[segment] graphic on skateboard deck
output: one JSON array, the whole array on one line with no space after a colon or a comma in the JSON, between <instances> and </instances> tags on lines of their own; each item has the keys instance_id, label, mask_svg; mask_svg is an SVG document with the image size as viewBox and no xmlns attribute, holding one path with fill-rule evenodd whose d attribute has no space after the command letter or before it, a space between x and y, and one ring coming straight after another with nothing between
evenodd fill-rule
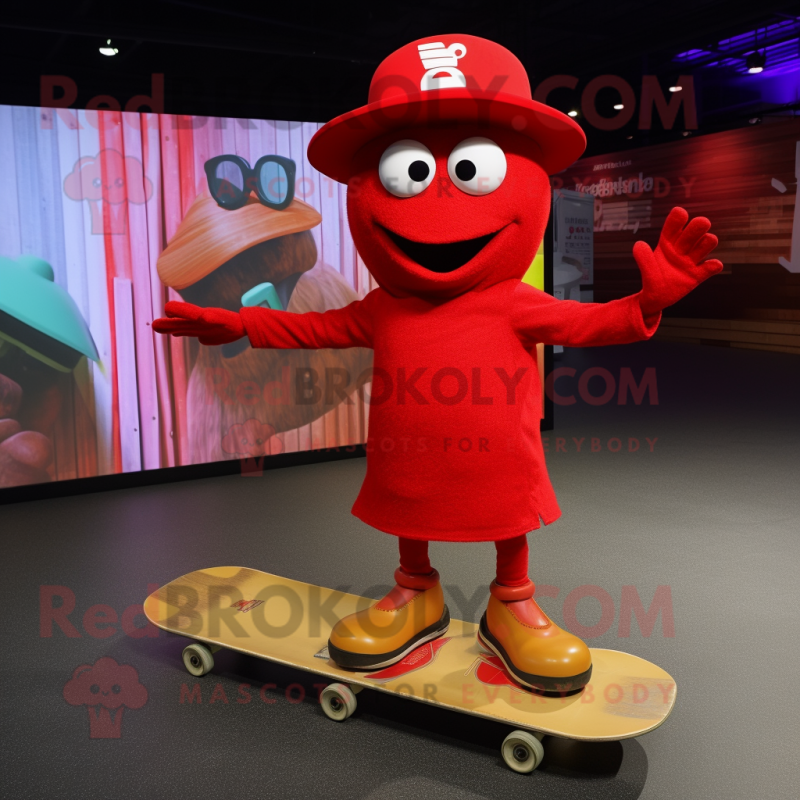
<instances>
[{"instance_id":1,"label":"graphic on skateboard deck","mask_svg":"<svg viewBox=\"0 0 800 800\"><path fill-rule=\"evenodd\" d=\"M476 639L478 624L452 619L446 635L422 645L393 666L371 671L341 670L327 656L327 641L332 627L340 617L370 606L375 600L240 567L220 567L191 572L159 588L144 601L144 614L156 627L195 640L183 650L184 665L195 676L204 675L213 668L213 652L225 648L314 673L332 681L319 697L325 714L338 721L348 718L356 708L356 693L367 687L460 712L507 723L516 728L503 743L502 756L510 768L524 773L536 769L544 754L541 738L545 735L584 741L613 741L642 735L661 725L673 709L676 695L675 682L667 672L640 657L613 650L591 648L593 670L591 682L577 693L551 696L535 693L514 682L497 656L485 650Z\"/></svg>"}]
</instances>

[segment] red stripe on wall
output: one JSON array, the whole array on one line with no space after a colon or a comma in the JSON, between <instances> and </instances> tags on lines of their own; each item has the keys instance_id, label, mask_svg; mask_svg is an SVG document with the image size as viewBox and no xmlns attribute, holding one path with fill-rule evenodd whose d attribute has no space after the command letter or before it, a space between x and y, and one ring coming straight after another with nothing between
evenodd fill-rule
<instances>
[{"instance_id":1,"label":"red stripe on wall","mask_svg":"<svg viewBox=\"0 0 800 800\"><path fill-rule=\"evenodd\" d=\"M122 472L122 454L120 430L118 376L116 353L116 319L113 288L116 275L113 234L109 232L114 230L109 203L103 202L103 234L106 263L106 285L108 301L110 336L110 351L112 355L112 372L111 376L112 394L112 424L114 472ZM108 156L106 152L107 129L108 123L107 114L100 111L97 115L101 149L101 173L103 182L107 184L111 174L108 168Z\"/></svg>"}]
</instances>

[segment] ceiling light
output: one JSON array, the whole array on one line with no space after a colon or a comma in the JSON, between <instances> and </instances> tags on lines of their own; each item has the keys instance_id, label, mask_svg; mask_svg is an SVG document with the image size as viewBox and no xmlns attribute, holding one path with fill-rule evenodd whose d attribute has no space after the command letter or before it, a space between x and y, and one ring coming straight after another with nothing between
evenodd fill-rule
<instances>
[{"instance_id":1,"label":"ceiling light","mask_svg":"<svg viewBox=\"0 0 800 800\"><path fill-rule=\"evenodd\" d=\"M669 91L673 93L676 92L682 91L683 86L677 85L673 85L669 87Z\"/></svg>"},{"instance_id":2,"label":"ceiling light","mask_svg":"<svg viewBox=\"0 0 800 800\"><path fill-rule=\"evenodd\" d=\"M617 111L625 109L624 108L624 104L620 103L613 105L614 110L618 110Z\"/></svg>"},{"instance_id":3,"label":"ceiling light","mask_svg":"<svg viewBox=\"0 0 800 800\"><path fill-rule=\"evenodd\" d=\"M113 56L119 53L118 48L112 46L110 39L107 39L107 43L99 48L99 52L105 56Z\"/></svg>"},{"instance_id":4,"label":"ceiling light","mask_svg":"<svg viewBox=\"0 0 800 800\"><path fill-rule=\"evenodd\" d=\"M766 62L766 55L762 52L753 52L748 55L745 62L749 73L754 74L761 73L764 69Z\"/></svg>"},{"instance_id":5,"label":"ceiling light","mask_svg":"<svg viewBox=\"0 0 800 800\"><path fill-rule=\"evenodd\" d=\"M578 114L578 111L576 110L571 110L568 112L568 116L575 118Z\"/></svg>"}]
</instances>

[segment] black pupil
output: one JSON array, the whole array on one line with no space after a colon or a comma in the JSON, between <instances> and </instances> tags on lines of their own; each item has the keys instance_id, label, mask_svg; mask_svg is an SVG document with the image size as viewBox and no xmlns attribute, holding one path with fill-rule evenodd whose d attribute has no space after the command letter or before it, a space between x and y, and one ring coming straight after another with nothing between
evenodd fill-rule
<instances>
[{"instance_id":1,"label":"black pupil","mask_svg":"<svg viewBox=\"0 0 800 800\"><path fill-rule=\"evenodd\" d=\"M466 182L471 180L475 177L477 170L475 165L472 161L464 159L458 162L455 168L456 176L462 181Z\"/></svg>"},{"instance_id":2,"label":"black pupil","mask_svg":"<svg viewBox=\"0 0 800 800\"><path fill-rule=\"evenodd\" d=\"M417 182L424 181L428 176L430 172L430 167L423 161L417 160L412 162L408 169L408 174L412 181Z\"/></svg>"}]
</instances>

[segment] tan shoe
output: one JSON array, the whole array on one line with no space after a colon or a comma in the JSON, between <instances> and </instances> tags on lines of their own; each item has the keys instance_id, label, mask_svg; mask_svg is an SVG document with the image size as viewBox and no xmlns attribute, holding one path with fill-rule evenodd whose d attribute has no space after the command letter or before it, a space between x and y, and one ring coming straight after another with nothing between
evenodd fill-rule
<instances>
[{"instance_id":1,"label":"tan shoe","mask_svg":"<svg viewBox=\"0 0 800 800\"><path fill-rule=\"evenodd\" d=\"M328 644L329 655L338 666L348 669L372 669L387 666L401 660L412 650L423 643L437 638L446 632L450 621L449 612L444 602L438 572L434 569L429 576L411 576L399 569L395 572L396 586L383 598L369 608L344 617L333 627Z\"/></svg>"},{"instance_id":2,"label":"tan shoe","mask_svg":"<svg viewBox=\"0 0 800 800\"><path fill-rule=\"evenodd\" d=\"M587 684L591 676L592 666L589 648L581 639L560 628L547 617L532 597L535 589L532 583L522 587L505 587L492 582L491 593L487 609L481 620L478 635L481 643L500 657L510 674L521 683L542 692L570 692L581 688Z\"/></svg>"}]
</instances>

